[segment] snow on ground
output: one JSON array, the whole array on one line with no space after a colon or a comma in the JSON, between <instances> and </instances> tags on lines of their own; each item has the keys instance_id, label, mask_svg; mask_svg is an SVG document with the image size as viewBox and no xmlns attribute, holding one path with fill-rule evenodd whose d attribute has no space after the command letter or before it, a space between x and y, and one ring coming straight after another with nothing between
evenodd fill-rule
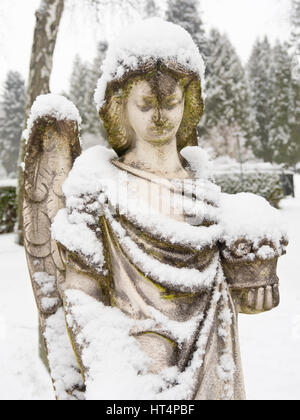
<instances>
[{"instance_id":1,"label":"snow on ground","mask_svg":"<svg viewBox=\"0 0 300 420\"><path fill-rule=\"evenodd\" d=\"M282 212L289 226L290 242L287 256L281 258L278 269L281 283L281 303L280 307L268 313L254 316L240 315L240 337L247 395L248 399L300 399L300 240L300 176L296 176L297 190L296 199L288 198L282 202ZM23 249L14 243L14 235L0 235L0 390L0 400L8 399L13 400L21 399L25 400L34 399L53 399L54 395L51 388L51 381L38 355L37 313L31 288Z\"/></svg>"},{"instance_id":2,"label":"snow on ground","mask_svg":"<svg viewBox=\"0 0 300 420\"><path fill-rule=\"evenodd\" d=\"M12 187L17 187L17 180L15 179L0 179L0 186L1 188Z\"/></svg>"},{"instance_id":3,"label":"snow on ground","mask_svg":"<svg viewBox=\"0 0 300 420\"><path fill-rule=\"evenodd\" d=\"M281 257L278 267L278 274L280 279L281 303L279 307L267 313L253 316L241 315L239 323L241 347L247 395L247 399L266 399L270 400L287 399L300 399L300 176L296 176L296 199L288 198L281 202L282 211L288 224L290 241L286 256Z\"/></svg>"},{"instance_id":4,"label":"snow on ground","mask_svg":"<svg viewBox=\"0 0 300 420\"><path fill-rule=\"evenodd\" d=\"M26 261L23 248L14 244L14 235L0 235L0 373L0 400L24 400L53 399L54 396L49 376L38 356L38 334L37 330L38 320L33 294L26 265Z\"/></svg>"}]
</instances>

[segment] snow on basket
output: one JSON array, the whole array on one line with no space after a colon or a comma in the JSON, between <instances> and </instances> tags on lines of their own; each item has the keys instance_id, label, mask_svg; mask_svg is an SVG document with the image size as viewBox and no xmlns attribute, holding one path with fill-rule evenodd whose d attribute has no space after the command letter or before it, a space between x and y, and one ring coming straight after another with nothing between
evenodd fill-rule
<instances>
[{"instance_id":1,"label":"snow on basket","mask_svg":"<svg viewBox=\"0 0 300 420\"><path fill-rule=\"evenodd\" d=\"M102 107L105 101L105 95L107 84L113 80L118 80L122 78L126 72L133 71L150 60L171 60L182 66L188 70L198 74L202 84L202 90L204 90L204 81L205 67L203 59L197 47L189 33L180 26L174 24L157 18L151 18L137 23L122 33L115 41L110 44L106 59L103 64L102 71L102 76L99 81L95 94L95 100L98 111Z\"/></svg>"},{"instance_id":2,"label":"snow on basket","mask_svg":"<svg viewBox=\"0 0 300 420\"><path fill-rule=\"evenodd\" d=\"M258 258L265 260L283 255L286 251L286 247L288 243L287 227L284 219L278 210L270 206L268 202L262 197L249 193L241 193L233 195L227 194L222 194L221 203L221 223L223 227L223 241L229 249L234 250L235 257L251 260L255 258L254 252ZM226 250L224 256L231 258ZM237 249L233 249L238 245Z\"/></svg>"}]
</instances>

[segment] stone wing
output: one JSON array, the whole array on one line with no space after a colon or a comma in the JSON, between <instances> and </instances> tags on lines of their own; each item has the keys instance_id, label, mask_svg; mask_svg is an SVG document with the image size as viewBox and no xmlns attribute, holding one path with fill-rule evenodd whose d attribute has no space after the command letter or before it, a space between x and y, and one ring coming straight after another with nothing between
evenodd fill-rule
<instances>
[{"instance_id":1,"label":"stone wing","mask_svg":"<svg viewBox=\"0 0 300 420\"><path fill-rule=\"evenodd\" d=\"M53 382L57 392L57 398L67 399L67 395L58 395L58 389L71 394L77 386L76 381L71 385L58 383L61 379L52 375L55 366L51 366L51 355L53 358L58 345L54 346L49 337L48 325L53 331L53 325L64 324L63 317L61 292L65 277L65 267L57 244L51 237L51 225L59 209L65 207L65 202L62 187L75 160L81 153L79 138L79 125L80 117L74 118L78 112L74 105L64 98L53 95L45 95L38 98L33 106L28 124L28 139L26 151L24 181L25 186L23 208L24 242L29 270L33 289L39 313L41 329L44 339ZM60 337L62 341L61 346L67 347L67 331L61 328ZM70 344L70 368L76 370L76 363L73 363L73 356ZM54 322L55 316L59 322ZM58 340L59 336L54 339Z\"/></svg>"}]
</instances>

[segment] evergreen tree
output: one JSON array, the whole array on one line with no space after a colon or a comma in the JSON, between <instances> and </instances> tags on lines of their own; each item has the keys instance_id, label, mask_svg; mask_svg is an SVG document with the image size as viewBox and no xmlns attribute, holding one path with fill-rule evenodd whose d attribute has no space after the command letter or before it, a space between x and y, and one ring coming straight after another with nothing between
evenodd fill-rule
<instances>
[{"instance_id":1,"label":"evergreen tree","mask_svg":"<svg viewBox=\"0 0 300 420\"><path fill-rule=\"evenodd\" d=\"M249 135L250 125L250 95L249 88L245 72L238 56L226 35L222 35L218 30L214 29L210 33L208 39L208 48L206 84L206 95L204 116L199 127L199 132L200 136L204 142L210 142L218 155L226 154L237 159L238 149L237 138L243 143L245 143L244 139Z\"/></svg>"},{"instance_id":2,"label":"evergreen tree","mask_svg":"<svg viewBox=\"0 0 300 420\"><path fill-rule=\"evenodd\" d=\"M145 11L144 9L145 18L159 17L161 14L161 10L155 0L146 0L145 5Z\"/></svg>"},{"instance_id":3,"label":"evergreen tree","mask_svg":"<svg viewBox=\"0 0 300 420\"><path fill-rule=\"evenodd\" d=\"M289 164L292 166L300 162L300 77L292 77L291 82L291 88L289 110L289 115L290 137L290 141ZM293 72L291 76L294 76Z\"/></svg>"},{"instance_id":4,"label":"evergreen tree","mask_svg":"<svg viewBox=\"0 0 300 420\"><path fill-rule=\"evenodd\" d=\"M291 25L292 29L291 34L291 50L293 62L292 63L292 70L294 78L300 79L300 0L292 0L292 8Z\"/></svg>"},{"instance_id":5,"label":"evergreen tree","mask_svg":"<svg viewBox=\"0 0 300 420\"><path fill-rule=\"evenodd\" d=\"M88 131L88 111L86 106L87 102L88 80L88 68L87 64L82 62L81 58L77 55L74 60L73 71L71 76L70 83L69 97L71 101L75 104L79 111L80 115L82 119L82 132Z\"/></svg>"},{"instance_id":6,"label":"evergreen tree","mask_svg":"<svg viewBox=\"0 0 300 420\"><path fill-rule=\"evenodd\" d=\"M291 139L292 148L294 149L293 160L290 164L294 164L300 162L300 0L293 0L292 5L293 5L292 12L292 31L293 53L294 54L293 59L292 88L290 109L295 110L290 117Z\"/></svg>"},{"instance_id":7,"label":"evergreen tree","mask_svg":"<svg viewBox=\"0 0 300 420\"><path fill-rule=\"evenodd\" d=\"M263 41L257 41L254 46L248 65L248 71L251 93L251 107L254 113L255 119L255 134L248 141L248 143L251 147L255 156L262 159L267 162L272 162L273 160L274 150L271 142L270 135L272 108L271 104L272 100L272 84L271 80L272 64L272 49L266 36Z\"/></svg>"},{"instance_id":8,"label":"evergreen tree","mask_svg":"<svg viewBox=\"0 0 300 420\"><path fill-rule=\"evenodd\" d=\"M93 61L92 65L87 65L89 76L89 81L92 89L95 90L97 85L98 81L102 74L101 67L106 55L107 50L108 46L107 42L99 42L97 47L96 56L94 60Z\"/></svg>"},{"instance_id":9,"label":"evergreen tree","mask_svg":"<svg viewBox=\"0 0 300 420\"><path fill-rule=\"evenodd\" d=\"M255 135L249 142L255 156L269 162L274 162L290 166L295 164L300 161L300 80L297 78L293 78L293 57L289 53L289 49L287 44L281 45L278 41L273 50L266 37L262 42L258 41L255 45L249 62L248 67L251 89L251 104L255 113L256 126Z\"/></svg>"},{"instance_id":10,"label":"evergreen tree","mask_svg":"<svg viewBox=\"0 0 300 420\"><path fill-rule=\"evenodd\" d=\"M106 42L100 42L97 49L97 54L92 64L82 62L79 56L76 56L70 82L70 90L68 96L78 108L82 119L82 123L81 130L83 135L86 134L105 137L105 131L103 125L97 112L94 100L94 94L98 81L101 76L101 69L102 63L105 57L108 46Z\"/></svg>"},{"instance_id":11,"label":"evergreen tree","mask_svg":"<svg viewBox=\"0 0 300 420\"><path fill-rule=\"evenodd\" d=\"M9 176L16 176L17 172L17 165L21 134L22 134L25 103L25 84L20 74L17 72L9 71L4 84L1 103L3 114L0 120L0 160Z\"/></svg>"},{"instance_id":12,"label":"evergreen tree","mask_svg":"<svg viewBox=\"0 0 300 420\"><path fill-rule=\"evenodd\" d=\"M169 0L166 15L167 20L181 26L190 33L194 41L197 45L200 51L204 58L206 57L207 53L207 47L203 25L199 10L199 0Z\"/></svg>"},{"instance_id":13,"label":"evergreen tree","mask_svg":"<svg viewBox=\"0 0 300 420\"><path fill-rule=\"evenodd\" d=\"M296 54L300 54L300 0L292 0L292 40L295 50Z\"/></svg>"},{"instance_id":14,"label":"evergreen tree","mask_svg":"<svg viewBox=\"0 0 300 420\"><path fill-rule=\"evenodd\" d=\"M294 152L291 142L291 138L290 115L293 111L290 107L292 80L291 74L292 62L288 52L288 45L281 45L278 41L272 52L272 60L270 80L271 86L270 104L271 108L270 130L269 135L270 148L272 149L274 161L278 163L288 163Z\"/></svg>"},{"instance_id":15,"label":"evergreen tree","mask_svg":"<svg viewBox=\"0 0 300 420\"><path fill-rule=\"evenodd\" d=\"M92 65L88 71L88 85L87 100L88 122L89 132L96 135L100 133L104 136L104 130L103 125L97 112L94 100L94 94L98 81L102 74L101 68L107 52L108 46L107 42L99 42L97 49L97 53Z\"/></svg>"}]
</instances>

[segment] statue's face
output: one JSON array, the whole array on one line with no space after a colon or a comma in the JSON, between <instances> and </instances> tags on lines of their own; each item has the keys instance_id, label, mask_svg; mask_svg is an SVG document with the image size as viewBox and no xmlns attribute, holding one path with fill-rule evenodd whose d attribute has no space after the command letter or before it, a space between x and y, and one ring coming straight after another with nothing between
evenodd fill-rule
<instances>
[{"instance_id":1,"label":"statue's face","mask_svg":"<svg viewBox=\"0 0 300 420\"><path fill-rule=\"evenodd\" d=\"M133 86L130 92L127 103L127 111L128 121L135 133L137 138L155 144L164 144L175 138L178 130L182 121L184 109L184 95L181 86L176 82L171 90L167 88L164 95L161 91L158 95L148 81L137 81Z\"/></svg>"}]
</instances>

